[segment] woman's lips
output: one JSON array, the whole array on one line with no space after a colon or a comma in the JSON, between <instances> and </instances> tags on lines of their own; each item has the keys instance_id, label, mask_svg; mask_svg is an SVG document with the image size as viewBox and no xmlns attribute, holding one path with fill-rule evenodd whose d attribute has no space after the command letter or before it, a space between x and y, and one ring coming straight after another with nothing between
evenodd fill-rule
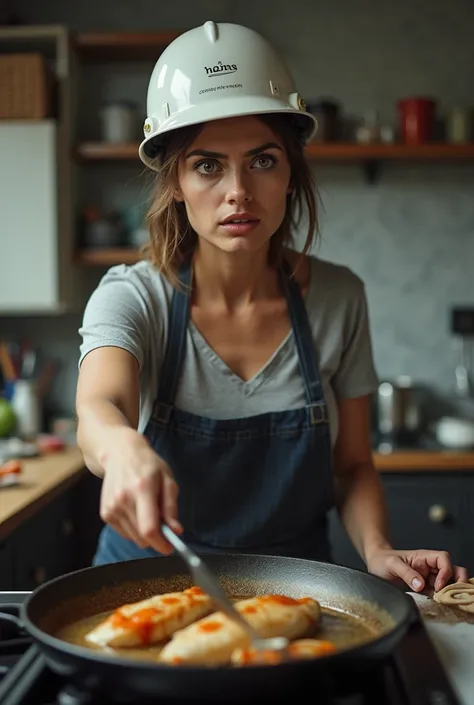
<instances>
[{"instance_id":1,"label":"woman's lips","mask_svg":"<svg viewBox=\"0 0 474 705\"><path fill-rule=\"evenodd\" d=\"M257 227L260 221L254 218L234 218L234 219L223 222L219 225L227 232L233 235L246 235Z\"/></svg>"}]
</instances>

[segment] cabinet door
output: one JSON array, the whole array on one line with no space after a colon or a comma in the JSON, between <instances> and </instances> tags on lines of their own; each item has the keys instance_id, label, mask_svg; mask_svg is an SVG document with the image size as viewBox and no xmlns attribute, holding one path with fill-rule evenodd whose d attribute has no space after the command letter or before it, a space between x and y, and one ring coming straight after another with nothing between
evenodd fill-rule
<instances>
[{"instance_id":1,"label":"cabinet door","mask_svg":"<svg viewBox=\"0 0 474 705\"><path fill-rule=\"evenodd\" d=\"M73 520L73 499L72 490L63 494L22 525L12 536L12 542L14 553L14 577L17 590L33 590L42 583L60 575L74 570L75 566L76 542L77 536Z\"/></svg>"},{"instance_id":2,"label":"cabinet door","mask_svg":"<svg viewBox=\"0 0 474 705\"><path fill-rule=\"evenodd\" d=\"M431 475L410 473L409 477L395 474L384 476L384 484L386 488L393 539L395 546L401 549L428 549L448 551L457 564L464 559L462 538L466 527L466 517L464 512L461 477L455 473L439 475Z\"/></svg>"},{"instance_id":3,"label":"cabinet door","mask_svg":"<svg viewBox=\"0 0 474 705\"><path fill-rule=\"evenodd\" d=\"M2 591L11 591L15 589L14 585L13 562L13 554L10 542L6 541L0 543L0 583Z\"/></svg>"},{"instance_id":4,"label":"cabinet door","mask_svg":"<svg viewBox=\"0 0 474 705\"><path fill-rule=\"evenodd\" d=\"M468 568L470 576L474 576L474 472L470 472L462 475L462 483L465 515L464 530L462 535L463 555L464 565Z\"/></svg>"},{"instance_id":5,"label":"cabinet door","mask_svg":"<svg viewBox=\"0 0 474 705\"><path fill-rule=\"evenodd\" d=\"M394 473L382 475L389 510L390 526L394 547L398 549L422 549L445 550L449 552L456 563L465 564L469 556L466 550L464 536L470 530L464 502L462 478L458 473L444 474L411 473ZM333 549L333 558L336 563L362 569L364 565L348 538L335 513L330 516L330 537Z\"/></svg>"},{"instance_id":6,"label":"cabinet door","mask_svg":"<svg viewBox=\"0 0 474 705\"><path fill-rule=\"evenodd\" d=\"M103 523L100 517L100 496L102 485L102 480L98 478L91 473L87 473L74 490L74 522L77 539L77 564L78 568L86 567L90 566L97 548L100 532L103 527Z\"/></svg>"},{"instance_id":7,"label":"cabinet door","mask_svg":"<svg viewBox=\"0 0 474 705\"><path fill-rule=\"evenodd\" d=\"M1 215L0 236L0 312L33 312L52 311L60 307L59 281L58 232L57 175L56 125L53 120L38 121L2 121L0 125L0 211Z\"/></svg>"}]
</instances>

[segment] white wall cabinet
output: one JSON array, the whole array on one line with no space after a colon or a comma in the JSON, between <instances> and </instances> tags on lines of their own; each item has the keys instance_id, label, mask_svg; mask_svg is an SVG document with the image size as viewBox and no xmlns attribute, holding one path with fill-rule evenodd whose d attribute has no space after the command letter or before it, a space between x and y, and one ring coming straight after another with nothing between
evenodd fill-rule
<instances>
[{"instance_id":1,"label":"white wall cabinet","mask_svg":"<svg viewBox=\"0 0 474 705\"><path fill-rule=\"evenodd\" d=\"M73 262L74 246L74 208L72 194L73 165L71 155L72 68L68 33L64 27L0 27L0 47L2 51L29 50L46 52L55 75L56 95L54 118L41 120L0 120L0 315L57 314L76 309L80 299L78 271Z\"/></svg>"},{"instance_id":2,"label":"white wall cabinet","mask_svg":"<svg viewBox=\"0 0 474 705\"><path fill-rule=\"evenodd\" d=\"M57 149L57 126L54 120L37 121L0 121L0 313L35 312L55 312L67 307L68 302L62 298L61 284L60 259L58 255L58 247L60 238L58 216Z\"/></svg>"}]
</instances>

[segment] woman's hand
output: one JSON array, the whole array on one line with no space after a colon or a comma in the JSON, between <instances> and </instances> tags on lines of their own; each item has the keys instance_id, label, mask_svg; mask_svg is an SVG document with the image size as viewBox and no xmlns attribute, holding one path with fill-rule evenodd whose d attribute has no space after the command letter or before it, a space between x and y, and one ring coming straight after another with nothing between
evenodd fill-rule
<instances>
[{"instance_id":1,"label":"woman's hand","mask_svg":"<svg viewBox=\"0 0 474 705\"><path fill-rule=\"evenodd\" d=\"M166 554L170 553L172 548L162 535L160 529L161 523L165 522L177 533L181 533L182 529L177 516L177 507L178 487L166 462L155 453L145 438L140 433L130 428L118 427L110 431L106 449L101 460L104 470L104 477L101 495L100 512L101 518L122 536L133 541L142 548L149 546L159 552Z\"/></svg>"},{"instance_id":2,"label":"woman's hand","mask_svg":"<svg viewBox=\"0 0 474 705\"><path fill-rule=\"evenodd\" d=\"M444 551L424 550L396 550L386 548L373 551L367 559L367 567L369 572L390 581L396 582L401 581L405 583L415 592L428 592L439 591L450 582L466 582L468 578L468 572L466 568L458 566L452 564L449 553Z\"/></svg>"}]
</instances>

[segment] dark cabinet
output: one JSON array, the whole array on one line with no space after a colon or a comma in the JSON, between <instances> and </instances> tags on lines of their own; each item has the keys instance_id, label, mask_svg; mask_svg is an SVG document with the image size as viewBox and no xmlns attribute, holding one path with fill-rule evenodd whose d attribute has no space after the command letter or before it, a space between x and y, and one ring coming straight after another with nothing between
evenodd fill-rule
<instances>
[{"instance_id":1,"label":"dark cabinet","mask_svg":"<svg viewBox=\"0 0 474 705\"><path fill-rule=\"evenodd\" d=\"M10 535L0 547L0 578L2 590L33 590L42 583L58 576L90 565L101 526L99 515L100 481L90 475L85 475L78 483L48 503Z\"/></svg>"},{"instance_id":2,"label":"dark cabinet","mask_svg":"<svg viewBox=\"0 0 474 705\"><path fill-rule=\"evenodd\" d=\"M13 566L13 551L10 543L7 540L0 543L0 573L1 589L4 591L10 591L15 589L14 573Z\"/></svg>"},{"instance_id":3,"label":"dark cabinet","mask_svg":"<svg viewBox=\"0 0 474 705\"><path fill-rule=\"evenodd\" d=\"M423 472L383 473L382 477L389 510L391 533L394 546L399 549L423 549L445 550L450 553L454 562L467 567L474 575L474 473L440 472L431 473ZM330 516L330 535L334 561L341 564L363 569L364 565L351 543L335 512Z\"/></svg>"},{"instance_id":4,"label":"dark cabinet","mask_svg":"<svg viewBox=\"0 0 474 705\"><path fill-rule=\"evenodd\" d=\"M30 590L34 589L44 582L63 573L73 570L75 566L76 544L75 528L73 518L73 494L71 490L62 494L24 523L15 531L11 538L11 543L13 550L14 580L17 590Z\"/></svg>"},{"instance_id":5,"label":"dark cabinet","mask_svg":"<svg viewBox=\"0 0 474 705\"><path fill-rule=\"evenodd\" d=\"M102 524L99 516L101 481L88 472L73 486L53 499L0 543L0 589L5 590L33 590L45 581L68 572L89 566L93 558ZM405 549L423 548L449 551L456 563L465 565L474 576L474 472L395 472L382 474L389 510L393 543L396 548ZM329 527L334 561L339 564L362 569L366 568L350 541L334 510L330 516Z\"/></svg>"},{"instance_id":6,"label":"dark cabinet","mask_svg":"<svg viewBox=\"0 0 474 705\"><path fill-rule=\"evenodd\" d=\"M471 576L474 576L474 472L466 477L463 486L464 517L465 516L463 536L461 538L462 551Z\"/></svg>"}]
</instances>

